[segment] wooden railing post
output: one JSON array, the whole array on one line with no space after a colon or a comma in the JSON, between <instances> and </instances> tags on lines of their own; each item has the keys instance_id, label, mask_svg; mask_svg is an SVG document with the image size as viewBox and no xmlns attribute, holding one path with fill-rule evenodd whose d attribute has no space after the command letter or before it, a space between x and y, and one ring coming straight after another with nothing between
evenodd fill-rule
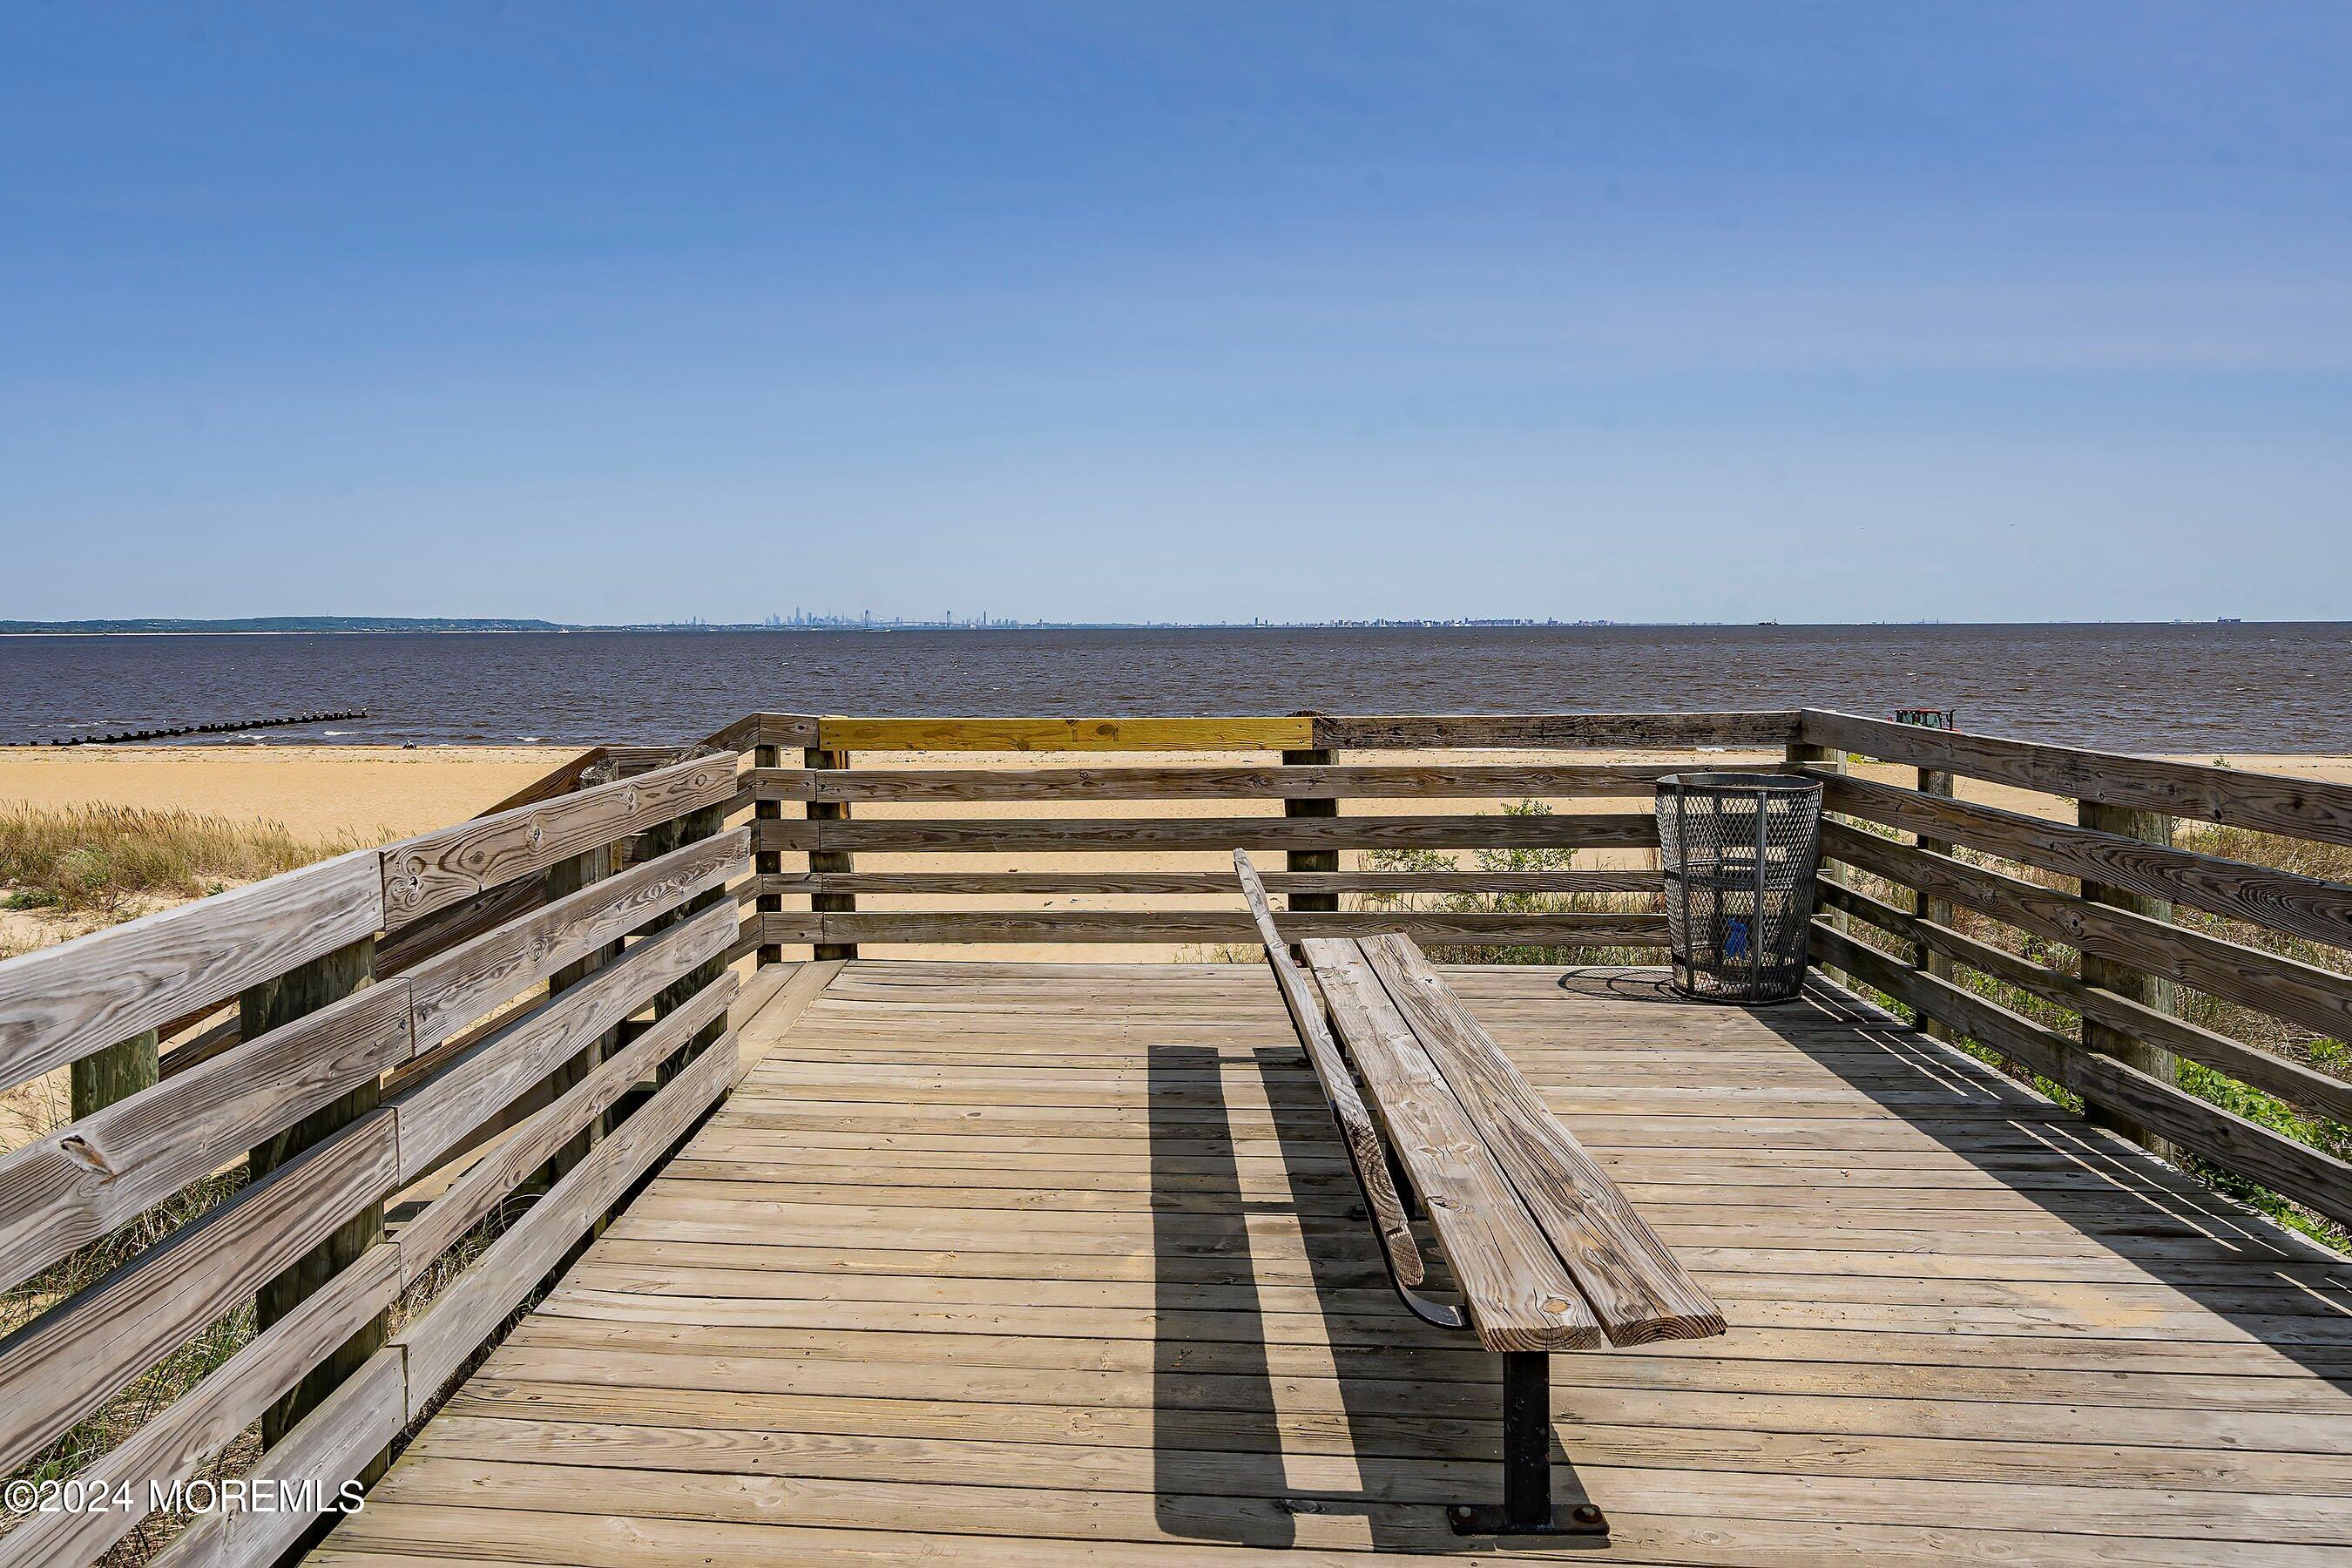
<instances>
[{"instance_id":1,"label":"wooden railing post","mask_svg":"<svg viewBox=\"0 0 2352 1568\"><path fill-rule=\"evenodd\" d=\"M854 855L848 850L811 849L807 855L811 874L848 873L854 868ZM804 765L811 770L835 770L849 768L851 760L848 752L809 747L804 752ZM812 894L811 910L817 914L856 911L856 902L855 894L817 892ZM806 807L806 816L813 821L845 820L851 816L848 803L810 800ZM814 945L814 955L816 960L856 959L858 955L856 943L819 942Z\"/></svg>"},{"instance_id":2,"label":"wooden railing post","mask_svg":"<svg viewBox=\"0 0 2352 1568\"><path fill-rule=\"evenodd\" d=\"M782 853L775 850L759 849L754 852L754 876L761 879L782 874ZM753 766L758 770L781 766L780 748L762 742L752 749ZM779 820L782 816L782 802L762 797L754 803L754 821ZM756 916L782 910L782 898L779 893L764 892L755 895L754 912ZM782 945L762 941L757 947L756 964L763 967L782 962Z\"/></svg>"},{"instance_id":3,"label":"wooden railing post","mask_svg":"<svg viewBox=\"0 0 2352 1568\"><path fill-rule=\"evenodd\" d=\"M604 846L552 866L543 875L545 899L550 903L614 874L614 846ZM593 1118L583 1130L517 1191L543 1191L588 1153L604 1131L604 1117ZM618 1039L618 1031L610 1031L549 1076L549 1099L556 1098L583 1079L603 1060ZM583 982L621 952L620 944L610 944L553 972L548 983L550 998Z\"/></svg>"},{"instance_id":4,"label":"wooden railing post","mask_svg":"<svg viewBox=\"0 0 2352 1568\"><path fill-rule=\"evenodd\" d=\"M1338 849L1292 849L1286 852L1285 868L1290 872L1337 872L1340 868ZM1284 816L1290 818L1331 818L1339 816L1339 802L1335 797L1285 797ZM1337 912L1339 904L1337 893L1289 892L1285 906L1291 912ZM1284 766L1329 766L1335 753L1328 748L1285 750L1280 755ZM1311 710L1291 717L1315 718Z\"/></svg>"},{"instance_id":5,"label":"wooden railing post","mask_svg":"<svg viewBox=\"0 0 2352 1568\"><path fill-rule=\"evenodd\" d=\"M647 860L719 833L724 826L725 806L716 805L688 812L639 836L636 860ZM723 973L728 962L720 956L698 966L656 993L652 1008L654 1025L691 1000ZM699 1029L687 1047L669 1058L656 1073L656 1086L669 1082L709 1044L726 1033L727 1020L723 1015ZM640 929L651 932L681 923L733 896L724 887L709 889Z\"/></svg>"},{"instance_id":6,"label":"wooden railing post","mask_svg":"<svg viewBox=\"0 0 2352 1568\"><path fill-rule=\"evenodd\" d=\"M1953 925L1954 912L1950 901L1913 889L1913 910L1926 922L1948 928ZM1919 966L1932 978L1950 982L1956 978L1952 958L1924 942L1919 943ZM1954 775L1948 772L1922 767L1916 770L1916 787L1922 794L1949 798L1955 797ZM1941 1019L1922 1014L1921 1026L1931 1037L1949 1042L1956 1039L1954 1033ZM1920 837L1917 847L1925 852L1947 856L1954 854L1954 846L1948 842Z\"/></svg>"},{"instance_id":7,"label":"wooden railing post","mask_svg":"<svg viewBox=\"0 0 2352 1568\"><path fill-rule=\"evenodd\" d=\"M241 1037L248 1042L359 990L373 979L375 938L370 937L343 946L239 994ZM381 1199L364 1208L289 1268L262 1285L256 1298L257 1329L265 1331L385 1238ZM389 1314L380 1315L318 1364L262 1415L262 1440L265 1449L279 1444L298 1423L364 1363L385 1342ZM248 1178L257 1181L346 1125L378 1108L381 1080L372 1079L248 1152ZM383 1470L386 1456L377 1455L357 1475L362 1485L372 1484Z\"/></svg>"},{"instance_id":8,"label":"wooden railing post","mask_svg":"<svg viewBox=\"0 0 2352 1568\"><path fill-rule=\"evenodd\" d=\"M2176 986L2168 980L2086 952L2081 956L2084 984L2128 998L2167 1015L2176 1010ZM2083 1044L2170 1085L2177 1080L2177 1060L2173 1053L2085 1016L2082 1026ZM2085 829L2119 835L2169 847L2174 838L2174 819L2168 815L2085 802L2078 803L2078 825ZM2086 1103L2086 1118L2134 1140L2161 1157L2177 1160L2181 1152L2169 1140L2157 1137L2128 1117L2092 1100ZM2169 921L2173 912L2170 902L2084 880L2081 892L2085 900L2115 906L2148 918Z\"/></svg>"},{"instance_id":9,"label":"wooden railing post","mask_svg":"<svg viewBox=\"0 0 2352 1568\"><path fill-rule=\"evenodd\" d=\"M148 1030L71 1063L69 1075L69 1115L76 1121L159 1083L159 1031Z\"/></svg>"}]
</instances>

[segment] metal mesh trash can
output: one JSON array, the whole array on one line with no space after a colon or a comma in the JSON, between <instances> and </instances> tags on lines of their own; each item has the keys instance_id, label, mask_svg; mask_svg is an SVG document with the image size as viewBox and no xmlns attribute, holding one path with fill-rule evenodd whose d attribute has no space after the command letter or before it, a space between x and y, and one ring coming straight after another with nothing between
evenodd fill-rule
<instances>
[{"instance_id":1,"label":"metal mesh trash can","mask_svg":"<svg viewBox=\"0 0 2352 1568\"><path fill-rule=\"evenodd\" d=\"M1818 858L1822 786L1817 781L1780 773L1706 773L1663 776L1656 784L1655 803L1675 989L1705 1001L1759 1003L1793 999L1802 987Z\"/></svg>"}]
</instances>

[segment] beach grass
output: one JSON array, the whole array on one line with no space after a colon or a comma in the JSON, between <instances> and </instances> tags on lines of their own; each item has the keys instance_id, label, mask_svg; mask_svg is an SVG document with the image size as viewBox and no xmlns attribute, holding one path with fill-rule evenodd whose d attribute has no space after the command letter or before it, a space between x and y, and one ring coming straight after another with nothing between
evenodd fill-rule
<instances>
[{"instance_id":1,"label":"beach grass","mask_svg":"<svg viewBox=\"0 0 2352 1568\"><path fill-rule=\"evenodd\" d=\"M0 905L21 910L52 910L62 915L121 916L151 902L184 900L284 872L356 846L356 841L303 837L275 821L237 819L182 810L95 804L45 807L19 803L0 808Z\"/></svg>"},{"instance_id":2,"label":"beach grass","mask_svg":"<svg viewBox=\"0 0 2352 1568\"><path fill-rule=\"evenodd\" d=\"M1464 892L1423 894L1367 893L1355 896L1358 908L1369 910L1414 910L1519 914L1655 912L1663 906L1656 893L1550 893L1536 891ZM1636 965L1656 962L1654 949L1588 945L1458 945L1439 943L1427 947L1427 956L1436 963ZM1571 847L1484 847L1471 852L1474 870L1495 873L1563 872L1574 866L1577 851ZM1391 872L1442 872L1465 869L1455 854L1425 849L1403 848L1369 851L1362 857L1365 870ZM1527 798L1503 806L1503 815L1521 817L1553 815L1550 804Z\"/></svg>"}]
</instances>

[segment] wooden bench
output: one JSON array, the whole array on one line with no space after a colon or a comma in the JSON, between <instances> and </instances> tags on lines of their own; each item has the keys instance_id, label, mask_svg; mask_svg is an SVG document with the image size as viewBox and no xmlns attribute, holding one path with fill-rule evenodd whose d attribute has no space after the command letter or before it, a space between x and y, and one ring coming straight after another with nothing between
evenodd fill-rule
<instances>
[{"instance_id":1,"label":"wooden bench","mask_svg":"<svg viewBox=\"0 0 2352 1568\"><path fill-rule=\"evenodd\" d=\"M1315 939L1301 943L1307 971L1290 957L1249 854L1236 849L1234 859L1277 985L1337 1121L1391 1280L1403 1302L1427 1322L1469 1331L1503 1358L1503 1501L1451 1506L1448 1519L1456 1534L1606 1534L1606 1516L1591 1502L1556 1510L1550 1498L1549 1352L1722 1335L1727 1326L1714 1300L1690 1277L1597 1163L1551 1112L1408 938ZM1412 1226L1423 1219L1450 1270L1459 1306L1421 1294L1427 1274Z\"/></svg>"}]
</instances>

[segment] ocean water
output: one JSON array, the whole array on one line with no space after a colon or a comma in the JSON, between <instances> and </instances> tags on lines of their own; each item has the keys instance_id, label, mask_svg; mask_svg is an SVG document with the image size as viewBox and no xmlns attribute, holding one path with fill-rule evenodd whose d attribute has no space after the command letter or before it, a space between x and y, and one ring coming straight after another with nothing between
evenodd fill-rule
<instances>
[{"instance_id":1,"label":"ocean water","mask_svg":"<svg viewBox=\"0 0 2352 1568\"><path fill-rule=\"evenodd\" d=\"M0 742L362 707L369 719L214 737L312 743L672 742L702 735L751 710L887 714L1284 713L1309 708L1335 711L1656 710L1819 706L1883 716L1898 705L1958 708L1963 728L2125 750L2211 754L2237 752L2352 752L2352 624L1071 630L959 632L717 632L0 637Z\"/></svg>"}]
</instances>

